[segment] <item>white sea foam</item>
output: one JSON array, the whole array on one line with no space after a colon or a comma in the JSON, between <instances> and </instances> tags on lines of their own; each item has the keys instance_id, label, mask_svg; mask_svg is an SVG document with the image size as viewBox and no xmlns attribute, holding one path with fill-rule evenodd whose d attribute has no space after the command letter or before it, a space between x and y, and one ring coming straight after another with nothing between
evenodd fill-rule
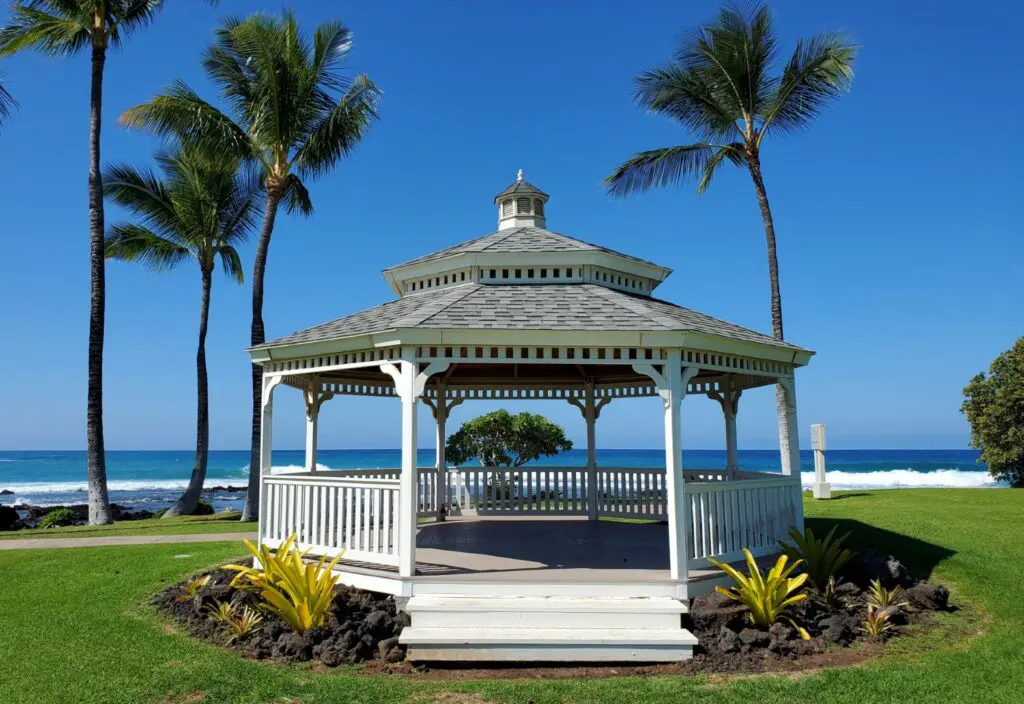
<instances>
[{"instance_id":1,"label":"white sea foam","mask_svg":"<svg viewBox=\"0 0 1024 704\"><path fill-rule=\"evenodd\" d=\"M917 471L909 468L868 472L852 472L839 470L827 472L827 480L833 489L875 489L898 488L972 488L993 487L1000 486L988 473L979 471L967 471L952 469L942 469L931 471ZM801 472L802 485L809 488L814 482L814 472Z\"/></svg>"},{"instance_id":2,"label":"white sea foam","mask_svg":"<svg viewBox=\"0 0 1024 704\"><path fill-rule=\"evenodd\" d=\"M18 494L67 493L87 493L87 484L83 481L76 482L26 482L10 485L0 483L0 489L5 489ZM182 490L187 487L187 479L179 480L114 480L108 481L108 489L112 491L153 491ZM245 477L227 478L212 478L208 477L203 484L207 487L222 486L245 486L247 482Z\"/></svg>"}]
</instances>

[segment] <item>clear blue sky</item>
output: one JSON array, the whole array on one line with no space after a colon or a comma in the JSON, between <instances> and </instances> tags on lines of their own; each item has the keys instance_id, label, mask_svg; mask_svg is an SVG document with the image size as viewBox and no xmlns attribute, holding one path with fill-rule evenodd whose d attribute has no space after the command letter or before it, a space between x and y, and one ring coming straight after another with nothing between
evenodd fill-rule
<instances>
[{"instance_id":1,"label":"clear blue sky","mask_svg":"<svg viewBox=\"0 0 1024 704\"><path fill-rule=\"evenodd\" d=\"M688 136L662 118L645 115L631 103L631 77L668 59L680 30L715 14L715 3L651 2L628 6L604 2L534 4L523 10L496 3L296 3L303 27L336 15L354 29L353 69L366 72L385 90L381 121L350 161L311 187L317 211L311 219L280 216L270 252L265 318L272 337L390 300L381 268L494 230L492 198L521 169L550 195L548 227L668 265L676 272L657 292L661 297L760 330L769 329L767 276L762 226L747 174L724 173L701 200L690 187L612 201L599 182L618 162L639 149L688 141ZM833 446L852 448L961 448L968 430L958 411L963 384L1024 332L1024 290L1020 116L1024 108L1019 49L1024 8L1002 2L872 2L773 2L783 47L819 30L843 28L862 45L853 92L832 106L810 131L767 145L764 168L778 231L787 337L819 353L798 376L801 426L825 421ZM7 86L22 106L0 133L3 255L0 259L0 448L83 448L88 284L86 205L88 58L52 59L32 55L1 62ZM192 266L162 276L128 264L108 265L106 367L106 439L110 449L194 447L194 355L200 277ZM108 59L103 144L105 161L146 162L157 143L116 126L117 115L180 76L212 98L198 63L220 17L242 4L171 0L157 21ZM249 289L216 279L209 346L213 448L247 448L249 415ZM337 399L324 406L322 448L397 446L400 410L391 400ZM600 418L599 441L606 447L661 447L660 407L653 399L613 403ZM766 448L774 444L773 392L767 388L744 397L739 418L741 448ZM718 406L703 397L685 401L684 444L697 449L723 446ZM300 447L303 422L297 393L277 393L275 447ZM566 404L534 405L582 439L580 414ZM456 410L456 422L486 409L467 403Z\"/></svg>"}]
</instances>

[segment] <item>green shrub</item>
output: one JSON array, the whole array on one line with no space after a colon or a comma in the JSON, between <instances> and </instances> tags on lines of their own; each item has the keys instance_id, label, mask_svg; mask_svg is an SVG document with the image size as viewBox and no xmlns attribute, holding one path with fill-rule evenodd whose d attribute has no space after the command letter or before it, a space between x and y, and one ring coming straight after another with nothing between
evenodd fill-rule
<instances>
[{"instance_id":1,"label":"green shrub","mask_svg":"<svg viewBox=\"0 0 1024 704\"><path fill-rule=\"evenodd\" d=\"M192 513L192 515L211 515L215 513L212 503L204 499L199 499L196 508Z\"/></svg>"},{"instance_id":2,"label":"green shrub","mask_svg":"<svg viewBox=\"0 0 1024 704\"><path fill-rule=\"evenodd\" d=\"M168 509L160 509L154 513L153 518L156 519L162 518L166 513Z\"/></svg>"},{"instance_id":3,"label":"green shrub","mask_svg":"<svg viewBox=\"0 0 1024 704\"><path fill-rule=\"evenodd\" d=\"M74 512L70 509L65 507L61 507L53 510L46 514L39 522L38 526L41 528L52 528L62 526L69 526L74 524Z\"/></svg>"},{"instance_id":4,"label":"green shrub","mask_svg":"<svg viewBox=\"0 0 1024 704\"><path fill-rule=\"evenodd\" d=\"M733 579L736 585L730 588L716 586L716 591L729 598L744 604L750 609L746 616L747 621L756 628L767 629L783 617L788 607L807 598L807 594L798 592L809 577L806 573L793 577L789 576L800 564L799 560L787 567L788 556L780 555L773 568L763 575L749 549L743 548L750 576L743 574L730 565L708 558L709 562L720 569ZM807 631L790 620L802 639L811 639Z\"/></svg>"},{"instance_id":5,"label":"green shrub","mask_svg":"<svg viewBox=\"0 0 1024 704\"><path fill-rule=\"evenodd\" d=\"M0 531L10 531L15 530L20 527L20 516L16 510L9 506L0 506Z\"/></svg>"},{"instance_id":6,"label":"green shrub","mask_svg":"<svg viewBox=\"0 0 1024 704\"><path fill-rule=\"evenodd\" d=\"M816 589L820 592L824 591L830 578L836 576L841 568L854 556L850 550L842 549L842 543L849 537L849 533L835 539L835 525L823 539L818 540L811 529L807 528L802 535L795 527L789 532L794 545L780 542L780 547L791 559L803 561L803 569Z\"/></svg>"}]
</instances>

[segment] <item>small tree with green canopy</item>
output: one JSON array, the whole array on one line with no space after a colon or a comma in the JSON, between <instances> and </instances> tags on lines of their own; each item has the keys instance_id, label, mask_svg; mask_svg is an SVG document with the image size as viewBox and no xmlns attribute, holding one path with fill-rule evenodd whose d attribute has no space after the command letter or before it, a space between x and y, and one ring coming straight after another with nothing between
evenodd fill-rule
<instances>
[{"instance_id":1,"label":"small tree with green canopy","mask_svg":"<svg viewBox=\"0 0 1024 704\"><path fill-rule=\"evenodd\" d=\"M475 418L463 424L458 431L449 437L446 446L446 459L456 465L462 465L475 460L485 467L504 468L515 468L545 456L552 456L572 449L573 444L566 436L562 427L540 415L524 412L514 415L502 409ZM496 471L492 477L487 490L490 497L508 498L518 478L507 471Z\"/></svg>"},{"instance_id":2,"label":"small tree with green canopy","mask_svg":"<svg viewBox=\"0 0 1024 704\"><path fill-rule=\"evenodd\" d=\"M982 451L979 460L986 463L992 476L1017 488L1024 488L1024 337L1020 337L1011 349L998 356L990 365L988 374L978 373L964 389L965 399L961 408L971 426L971 446Z\"/></svg>"}]
</instances>

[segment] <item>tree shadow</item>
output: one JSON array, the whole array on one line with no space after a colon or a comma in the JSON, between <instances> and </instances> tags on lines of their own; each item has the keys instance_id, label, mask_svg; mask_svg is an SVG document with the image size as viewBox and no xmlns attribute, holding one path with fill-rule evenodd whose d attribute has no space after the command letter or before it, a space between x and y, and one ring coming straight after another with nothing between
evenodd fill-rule
<instances>
[{"instance_id":1,"label":"tree shadow","mask_svg":"<svg viewBox=\"0 0 1024 704\"><path fill-rule=\"evenodd\" d=\"M812 529L817 536L825 536L833 526L838 526L836 535L851 534L843 546L855 551L873 547L879 552L892 555L904 564L912 576L923 579L929 579L933 570L942 562L956 554L956 550L891 531L856 520L843 518L806 518L805 523L806 527Z\"/></svg>"}]
</instances>

